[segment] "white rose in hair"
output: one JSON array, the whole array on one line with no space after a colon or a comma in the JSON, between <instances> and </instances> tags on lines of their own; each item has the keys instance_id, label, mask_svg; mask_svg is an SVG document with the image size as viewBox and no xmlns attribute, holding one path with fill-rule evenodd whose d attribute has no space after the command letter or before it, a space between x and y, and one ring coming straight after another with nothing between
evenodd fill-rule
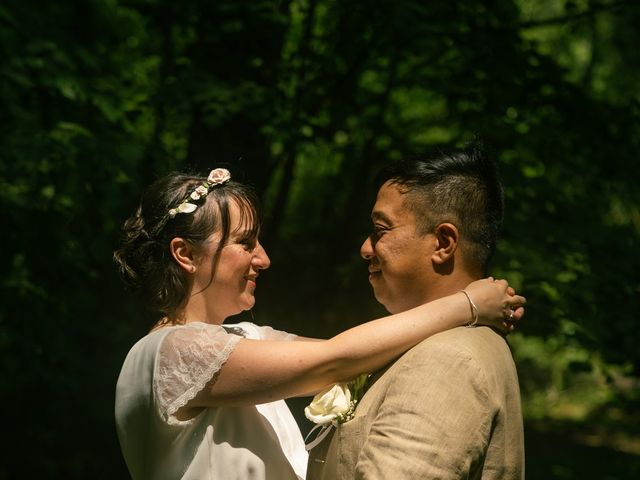
<instances>
[{"instance_id":1,"label":"white rose in hair","mask_svg":"<svg viewBox=\"0 0 640 480\"><path fill-rule=\"evenodd\" d=\"M319 393L314 397L312 402L305 408L305 416L311 421L317 424L321 425L336 421L347 413L351 408L351 392L347 384L336 384L329 388Z\"/></svg>"},{"instance_id":2,"label":"white rose in hair","mask_svg":"<svg viewBox=\"0 0 640 480\"><path fill-rule=\"evenodd\" d=\"M222 168L218 168L211 171L207 179L210 184L215 185L222 184L230 180L231 176L229 170Z\"/></svg>"},{"instance_id":3,"label":"white rose in hair","mask_svg":"<svg viewBox=\"0 0 640 480\"><path fill-rule=\"evenodd\" d=\"M178 206L175 210L179 213L190 213L196 210L197 206L197 205L186 202L184 202Z\"/></svg>"}]
</instances>

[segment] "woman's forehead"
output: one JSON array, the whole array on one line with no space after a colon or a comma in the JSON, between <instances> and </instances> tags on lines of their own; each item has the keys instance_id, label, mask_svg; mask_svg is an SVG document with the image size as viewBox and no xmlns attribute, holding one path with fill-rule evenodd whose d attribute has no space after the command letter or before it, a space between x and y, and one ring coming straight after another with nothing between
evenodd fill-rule
<instances>
[{"instance_id":1,"label":"woman's forehead","mask_svg":"<svg viewBox=\"0 0 640 480\"><path fill-rule=\"evenodd\" d=\"M249 232L256 232L259 228L259 221L255 208L248 199L232 198L229 203L230 225L230 232L233 234L243 234Z\"/></svg>"}]
</instances>

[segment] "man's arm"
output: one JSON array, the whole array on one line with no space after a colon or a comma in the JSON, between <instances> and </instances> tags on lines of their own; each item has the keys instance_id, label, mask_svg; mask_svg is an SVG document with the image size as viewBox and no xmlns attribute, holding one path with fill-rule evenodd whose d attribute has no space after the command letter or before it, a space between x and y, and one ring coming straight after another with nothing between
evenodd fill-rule
<instances>
[{"instance_id":1,"label":"man's arm","mask_svg":"<svg viewBox=\"0 0 640 480\"><path fill-rule=\"evenodd\" d=\"M455 345L438 342L425 342L409 354L413 357L396 372L391 380L385 399L378 411L358 459L355 479L380 479L385 478L404 479L427 478L451 479L470 478L469 473L482 468L482 462L489 439L496 405L492 405L484 375L469 353Z\"/></svg>"}]
</instances>

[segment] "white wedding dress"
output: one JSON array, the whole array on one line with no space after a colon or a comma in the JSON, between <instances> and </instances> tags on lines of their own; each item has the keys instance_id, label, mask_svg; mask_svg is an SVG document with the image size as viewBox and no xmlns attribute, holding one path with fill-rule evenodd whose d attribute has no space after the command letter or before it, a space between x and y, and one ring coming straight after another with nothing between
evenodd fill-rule
<instances>
[{"instance_id":1,"label":"white wedding dress","mask_svg":"<svg viewBox=\"0 0 640 480\"><path fill-rule=\"evenodd\" d=\"M205 408L191 420L181 421L174 414L198 393L222 367L242 336L227 332L222 326L191 322L183 326L166 327L150 333L135 344L127 355L117 383L115 409L117 432L124 457L133 479L173 480L177 479L238 480L296 480L305 478L307 458L303 439L294 418L283 400L255 406L231 406ZM248 338L268 340L292 340L296 336L269 328L243 322L226 328Z\"/></svg>"}]
</instances>

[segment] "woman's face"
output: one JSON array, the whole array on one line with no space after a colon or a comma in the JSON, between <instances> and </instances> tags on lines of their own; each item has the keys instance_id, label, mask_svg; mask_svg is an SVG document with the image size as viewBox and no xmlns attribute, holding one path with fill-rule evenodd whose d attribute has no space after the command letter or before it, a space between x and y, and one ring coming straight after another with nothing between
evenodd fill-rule
<instances>
[{"instance_id":1,"label":"woman's face","mask_svg":"<svg viewBox=\"0 0 640 480\"><path fill-rule=\"evenodd\" d=\"M205 295L208 314L223 320L229 316L251 309L255 303L254 293L256 288L256 281L260 271L270 266L270 260L257 237L251 234L249 225L242 225L240 221L240 209L235 201L231 201L229 205L230 221L230 234L227 243L221 250L216 270L211 281L211 273L213 265L213 259L219 244L221 232L216 232L209 238L204 247L204 251L197 268L194 289L194 295L204 289L201 294Z\"/></svg>"}]
</instances>

